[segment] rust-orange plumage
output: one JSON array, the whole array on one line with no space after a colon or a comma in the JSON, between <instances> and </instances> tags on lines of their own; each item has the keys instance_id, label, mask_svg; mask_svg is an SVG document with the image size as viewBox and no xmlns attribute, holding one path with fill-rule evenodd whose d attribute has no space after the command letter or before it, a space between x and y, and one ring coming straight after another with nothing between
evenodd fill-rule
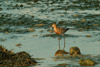
<instances>
[{"instance_id":1,"label":"rust-orange plumage","mask_svg":"<svg viewBox=\"0 0 100 67\"><path fill-rule=\"evenodd\" d=\"M53 24L52 27L54 28L54 32L59 35L63 35L69 28L67 28L57 27L56 24Z\"/></svg>"},{"instance_id":2,"label":"rust-orange plumage","mask_svg":"<svg viewBox=\"0 0 100 67\"><path fill-rule=\"evenodd\" d=\"M64 35L65 32L69 30L69 28L67 28L57 27L56 24L52 24L51 28L52 26L54 28L54 32L58 35ZM65 36L64 38L64 49L65 47ZM59 39L59 50L60 48L60 37Z\"/></svg>"}]
</instances>

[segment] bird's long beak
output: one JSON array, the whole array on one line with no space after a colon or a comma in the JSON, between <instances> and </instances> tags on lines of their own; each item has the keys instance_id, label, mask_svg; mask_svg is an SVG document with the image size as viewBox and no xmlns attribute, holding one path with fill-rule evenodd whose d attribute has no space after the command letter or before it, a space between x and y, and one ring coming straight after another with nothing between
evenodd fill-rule
<instances>
[{"instance_id":1,"label":"bird's long beak","mask_svg":"<svg viewBox=\"0 0 100 67\"><path fill-rule=\"evenodd\" d=\"M50 27L50 30L53 30L53 27Z\"/></svg>"}]
</instances>

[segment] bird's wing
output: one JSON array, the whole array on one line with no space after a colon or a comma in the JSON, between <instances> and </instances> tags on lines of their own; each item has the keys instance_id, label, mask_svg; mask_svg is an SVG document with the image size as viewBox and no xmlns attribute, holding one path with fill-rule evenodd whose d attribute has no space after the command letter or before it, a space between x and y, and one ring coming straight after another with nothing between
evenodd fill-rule
<instances>
[{"instance_id":1,"label":"bird's wing","mask_svg":"<svg viewBox=\"0 0 100 67\"><path fill-rule=\"evenodd\" d=\"M64 34L66 29L64 28L58 28L58 32L61 34Z\"/></svg>"}]
</instances>

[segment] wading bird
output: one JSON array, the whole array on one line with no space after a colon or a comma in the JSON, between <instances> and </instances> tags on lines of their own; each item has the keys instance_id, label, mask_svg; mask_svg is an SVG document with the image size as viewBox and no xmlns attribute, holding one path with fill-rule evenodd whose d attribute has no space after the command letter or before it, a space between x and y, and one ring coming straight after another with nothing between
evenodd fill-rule
<instances>
[{"instance_id":1,"label":"wading bird","mask_svg":"<svg viewBox=\"0 0 100 67\"><path fill-rule=\"evenodd\" d=\"M70 29L68 28L57 27L56 24L52 24L51 28L54 28L54 32L58 35L60 36L61 34L64 38L64 46L63 51L65 48L65 38L64 33ZM59 42L59 50L60 48L60 37L58 38Z\"/></svg>"}]
</instances>

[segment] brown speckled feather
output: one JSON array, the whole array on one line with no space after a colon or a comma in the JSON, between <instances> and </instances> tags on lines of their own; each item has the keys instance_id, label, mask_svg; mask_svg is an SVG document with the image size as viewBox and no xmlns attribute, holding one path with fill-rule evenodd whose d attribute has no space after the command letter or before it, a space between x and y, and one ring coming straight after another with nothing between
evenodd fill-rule
<instances>
[{"instance_id":1,"label":"brown speckled feather","mask_svg":"<svg viewBox=\"0 0 100 67\"><path fill-rule=\"evenodd\" d=\"M57 27L56 24L53 24L52 27L54 27L54 32L59 35L63 35L68 29L68 28Z\"/></svg>"},{"instance_id":2,"label":"brown speckled feather","mask_svg":"<svg viewBox=\"0 0 100 67\"><path fill-rule=\"evenodd\" d=\"M56 34L62 35L60 34L64 34L68 29L63 28L59 27L55 27L57 28L53 30L57 33Z\"/></svg>"}]
</instances>

